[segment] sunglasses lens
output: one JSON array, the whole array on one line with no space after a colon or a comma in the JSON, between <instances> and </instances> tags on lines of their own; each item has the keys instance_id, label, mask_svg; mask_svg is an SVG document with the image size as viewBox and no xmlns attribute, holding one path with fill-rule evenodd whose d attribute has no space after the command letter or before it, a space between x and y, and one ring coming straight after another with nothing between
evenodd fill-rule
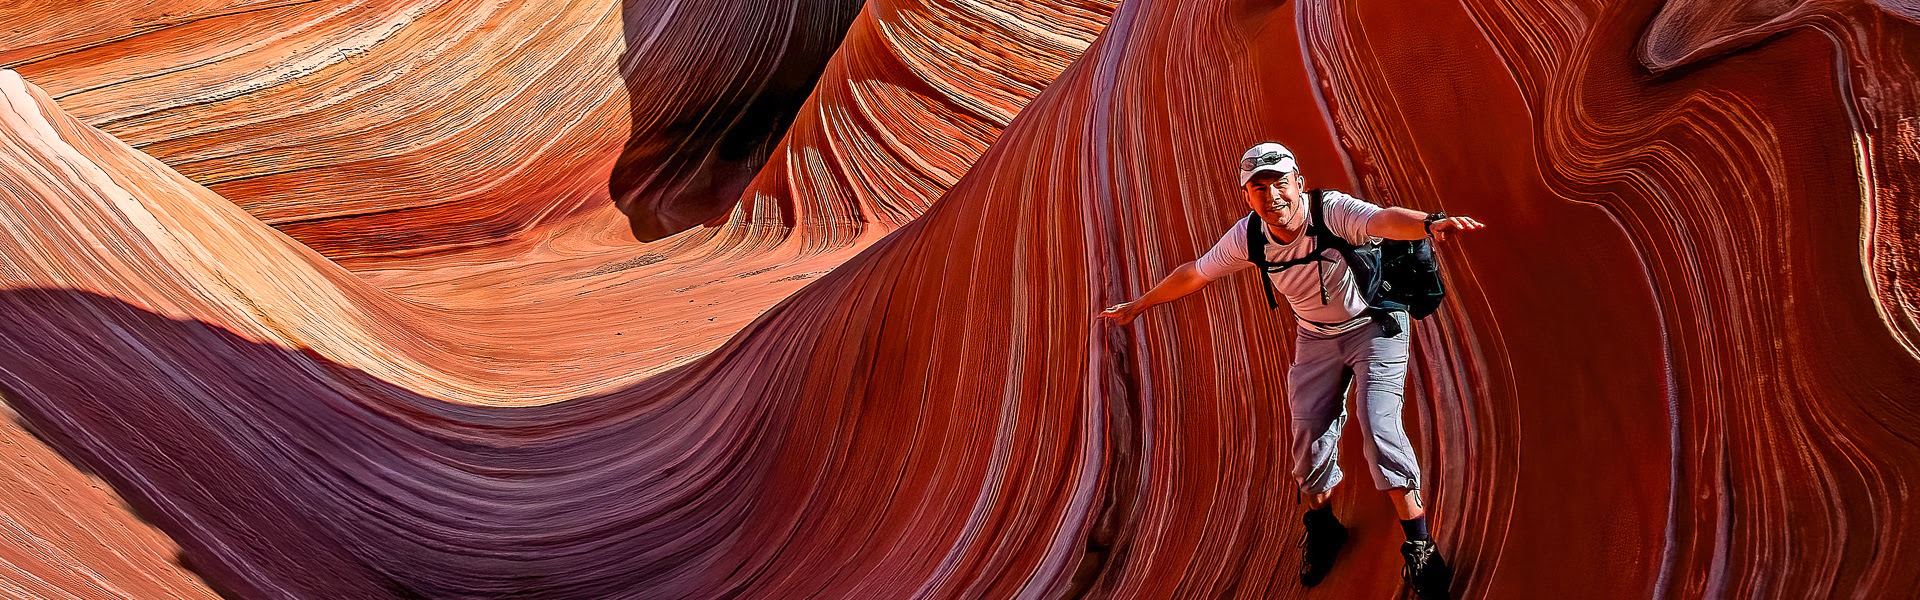
<instances>
[{"instance_id":1,"label":"sunglasses lens","mask_svg":"<svg viewBox=\"0 0 1920 600\"><path fill-rule=\"evenodd\" d=\"M1258 167L1267 165L1276 164L1286 158L1291 158L1291 156L1277 152L1269 152L1257 157L1246 158L1241 162L1242 171L1251 171Z\"/></svg>"}]
</instances>

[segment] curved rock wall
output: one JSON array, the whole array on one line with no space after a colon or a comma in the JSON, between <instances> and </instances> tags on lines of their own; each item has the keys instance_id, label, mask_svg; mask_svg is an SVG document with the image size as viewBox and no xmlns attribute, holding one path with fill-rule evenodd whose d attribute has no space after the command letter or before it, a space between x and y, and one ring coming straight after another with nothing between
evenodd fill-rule
<instances>
[{"instance_id":1,"label":"curved rock wall","mask_svg":"<svg viewBox=\"0 0 1920 600\"><path fill-rule=\"evenodd\" d=\"M1091 320L1205 249L1238 214L1230 159L1253 141L1279 138L1300 152L1309 182L1387 203L1479 216L1493 228L1443 247L1453 299L1419 326L1407 406L1438 534L1466 597L1894 595L1917 584L1906 478L1919 457L1920 353L1915 352L1915 51L1920 11L1899 2L1805 2L1777 7L1535 0L1392 4L1332 0L1084 3L1063 8L987 0L896 2L731 14L705 0L635 6L301 2L73 10L3 37L0 126L0 390L27 430L0 429L26 464L0 476L41 490L76 489L94 472L116 491L15 493L0 501L17 534L0 546L20 595L233 595L249 597L1294 597L1298 508L1287 472L1283 377L1291 328L1243 274L1118 329ZM1335 500L1356 537L1320 593L1378 597L1399 591L1398 528L1379 494L1347 485ZM792 76L819 55L743 56L724 77L694 78L640 56L699 64L727 46L830 50L797 106ZM733 130L724 115L687 121L696 104L770 121ZM24 3L0 9L0 23L56 11Z\"/></svg>"}]
</instances>

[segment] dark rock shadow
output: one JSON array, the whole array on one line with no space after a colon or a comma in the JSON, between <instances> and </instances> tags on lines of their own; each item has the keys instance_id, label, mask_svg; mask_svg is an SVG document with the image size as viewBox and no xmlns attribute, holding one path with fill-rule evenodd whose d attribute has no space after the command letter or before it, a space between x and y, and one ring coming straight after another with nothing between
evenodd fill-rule
<instances>
[{"instance_id":1,"label":"dark rock shadow","mask_svg":"<svg viewBox=\"0 0 1920 600\"><path fill-rule=\"evenodd\" d=\"M621 13L625 49L618 64L629 95L630 131L607 185L610 197L628 218L633 234L642 241L654 241L722 216L732 208L780 142L864 3L860 0L762 0L750 2L661 2L654 0L622 0ZM684 24L704 20L702 31Z\"/></svg>"},{"instance_id":2,"label":"dark rock shadow","mask_svg":"<svg viewBox=\"0 0 1920 600\"><path fill-rule=\"evenodd\" d=\"M689 372L684 367L607 395L546 406L508 408L461 405L425 397L310 352L257 343L206 322L173 320L114 298L69 289L0 290L0 391L29 430L67 459L113 486L139 515L181 545L180 561L225 597L378 598L464 597L593 598L672 596L713 583L686 580L687 564L727 535L769 464L765 457L746 456L713 466L713 476L675 479L667 461L634 455L685 422L671 409L638 410ZM592 540L594 553L556 552L575 543L566 540Z\"/></svg>"}]
</instances>

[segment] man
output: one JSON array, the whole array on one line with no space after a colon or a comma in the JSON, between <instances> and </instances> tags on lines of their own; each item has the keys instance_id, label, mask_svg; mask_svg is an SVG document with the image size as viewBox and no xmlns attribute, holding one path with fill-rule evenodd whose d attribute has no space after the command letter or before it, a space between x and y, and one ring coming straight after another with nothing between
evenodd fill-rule
<instances>
[{"instance_id":1,"label":"man","mask_svg":"<svg viewBox=\"0 0 1920 600\"><path fill-rule=\"evenodd\" d=\"M1391 315L1400 324L1395 335L1375 319L1346 262L1336 249L1323 249L1329 260L1291 266L1270 276L1273 291L1285 297L1297 320L1296 349L1286 382L1292 422L1292 470L1311 507L1304 517L1306 533L1301 573L1302 585L1314 586L1327 574L1347 534L1329 506L1330 492L1343 478L1335 457L1346 414L1346 392L1350 382L1358 382L1358 400L1364 407L1361 429L1374 483L1391 497L1407 537L1401 550L1407 566L1402 575L1421 598L1445 598L1452 575L1432 541L1418 496L1419 468L1401 421L1411 324L1403 311ZM1278 143L1261 143L1243 153L1239 181L1248 206L1261 221L1269 265L1310 256L1316 250L1309 196L1292 152ZM1444 240L1449 234L1485 228L1475 219L1378 206L1330 189L1321 193L1326 228L1355 246L1372 238ZM1255 265L1248 258L1249 224L1242 218L1202 258L1179 267L1140 298L1108 308L1099 316L1124 326L1148 308L1186 296L1225 275Z\"/></svg>"}]
</instances>

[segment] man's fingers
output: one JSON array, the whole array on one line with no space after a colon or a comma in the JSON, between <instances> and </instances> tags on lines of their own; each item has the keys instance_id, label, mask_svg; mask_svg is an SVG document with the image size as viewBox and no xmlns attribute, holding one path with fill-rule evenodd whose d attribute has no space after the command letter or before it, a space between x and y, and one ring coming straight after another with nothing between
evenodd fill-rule
<instances>
[{"instance_id":1,"label":"man's fingers","mask_svg":"<svg viewBox=\"0 0 1920 600\"><path fill-rule=\"evenodd\" d=\"M1449 231L1458 230L1463 231L1483 229L1487 225L1469 217L1448 217L1432 228L1433 238L1437 241L1445 241Z\"/></svg>"}]
</instances>

